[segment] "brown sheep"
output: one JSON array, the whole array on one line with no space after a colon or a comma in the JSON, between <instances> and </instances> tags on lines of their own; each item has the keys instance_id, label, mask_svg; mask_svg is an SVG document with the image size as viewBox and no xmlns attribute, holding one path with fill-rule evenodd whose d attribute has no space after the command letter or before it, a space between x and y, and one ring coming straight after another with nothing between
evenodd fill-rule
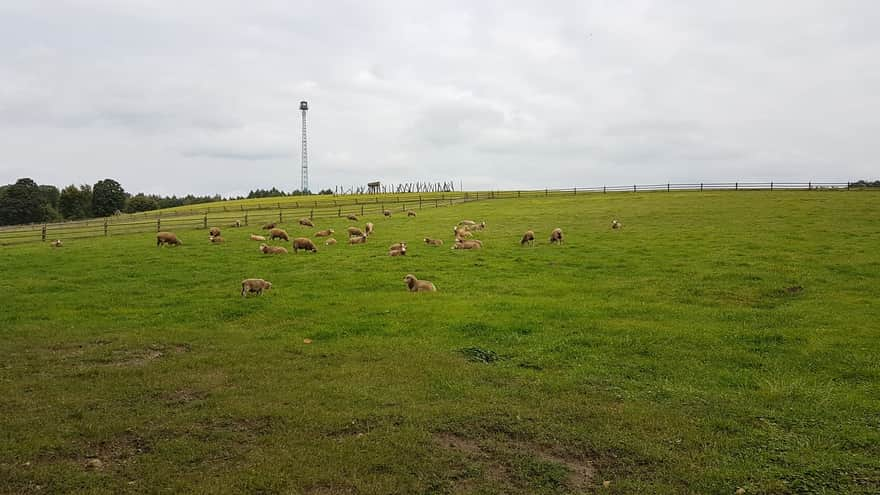
<instances>
[{"instance_id":1,"label":"brown sheep","mask_svg":"<svg viewBox=\"0 0 880 495\"><path fill-rule=\"evenodd\" d=\"M316 253L317 249L315 245L311 240L307 238L301 237L293 240L293 249L295 254L300 249Z\"/></svg>"},{"instance_id":2,"label":"brown sheep","mask_svg":"<svg viewBox=\"0 0 880 495\"><path fill-rule=\"evenodd\" d=\"M277 224L275 222L271 222L264 225L263 225L262 229L265 230L270 230L276 228Z\"/></svg>"},{"instance_id":3,"label":"brown sheep","mask_svg":"<svg viewBox=\"0 0 880 495\"><path fill-rule=\"evenodd\" d=\"M533 247L535 238L534 233L532 230L527 230L524 234L521 240L521 245L524 245L528 243L531 247L532 245Z\"/></svg>"},{"instance_id":4,"label":"brown sheep","mask_svg":"<svg viewBox=\"0 0 880 495\"><path fill-rule=\"evenodd\" d=\"M234 228L240 228L241 226L241 221L239 220L235 220L230 226Z\"/></svg>"},{"instance_id":5,"label":"brown sheep","mask_svg":"<svg viewBox=\"0 0 880 495\"><path fill-rule=\"evenodd\" d=\"M404 280L407 286L409 291L414 292L433 292L437 291L436 287L432 282L424 280L418 280L413 274L409 274L404 277Z\"/></svg>"},{"instance_id":6,"label":"brown sheep","mask_svg":"<svg viewBox=\"0 0 880 495\"><path fill-rule=\"evenodd\" d=\"M285 230L274 228L270 230L269 235L269 240L282 239L285 241L289 241L290 240L288 235Z\"/></svg>"},{"instance_id":7,"label":"brown sheep","mask_svg":"<svg viewBox=\"0 0 880 495\"><path fill-rule=\"evenodd\" d=\"M250 240L257 241L266 241L266 238L263 236L250 234Z\"/></svg>"},{"instance_id":8,"label":"brown sheep","mask_svg":"<svg viewBox=\"0 0 880 495\"><path fill-rule=\"evenodd\" d=\"M383 209L383 214L386 218L390 218L392 215L392 214L391 210L386 210L388 209L384 210Z\"/></svg>"},{"instance_id":9,"label":"brown sheep","mask_svg":"<svg viewBox=\"0 0 880 495\"><path fill-rule=\"evenodd\" d=\"M325 243L325 245L335 245L337 244L337 240L333 238L329 238Z\"/></svg>"},{"instance_id":10,"label":"brown sheep","mask_svg":"<svg viewBox=\"0 0 880 495\"><path fill-rule=\"evenodd\" d=\"M157 247L167 244L168 245L173 245L178 246L183 244L174 233L168 232L159 232L157 235Z\"/></svg>"},{"instance_id":11,"label":"brown sheep","mask_svg":"<svg viewBox=\"0 0 880 495\"><path fill-rule=\"evenodd\" d=\"M563 233L561 229L562 228L556 228L551 232L550 241L551 244L557 243L562 244L563 242Z\"/></svg>"},{"instance_id":12,"label":"brown sheep","mask_svg":"<svg viewBox=\"0 0 880 495\"><path fill-rule=\"evenodd\" d=\"M478 240L458 240L451 249L455 250L456 249L482 249L482 242Z\"/></svg>"},{"instance_id":13,"label":"brown sheep","mask_svg":"<svg viewBox=\"0 0 880 495\"><path fill-rule=\"evenodd\" d=\"M209 236L209 239L211 243L224 243L225 241L225 239L223 237L219 236Z\"/></svg>"},{"instance_id":14,"label":"brown sheep","mask_svg":"<svg viewBox=\"0 0 880 495\"><path fill-rule=\"evenodd\" d=\"M611 228L616 230L622 228L622 224L616 219L613 219L612 221Z\"/></svg>"},{"instance_id":15,"label":"brown sheep","mask_svg":"<svg viewBox=\"0 0 880 495\"><path fill-rule=\"evenodd\" d=\"M463 228L453 226L454 235L455 239L457 240L470 239L473 235L471 232Z\"/></svg>"},{"instance_id":16,"label":"brown sheep","mask_svg":"<svg viewBox=\"0 0 880 495\"><path fill-rule=\"evenodd\" d=\"M442 239L438 239L424 238L424 242L428 245L442 246L443 245L443 241Z\"/></svg>"},{"instance_id":17,"label":"brown sheep","mask_svg":"<svg viewBox=\"0 0 880 495\"><path fill-rule=\"evenodd\" d=\"M396 256L401 256L406 255L406 246L404 245L397 249L393 249L389 250L389 255L393 257Z\"/></svg>"},{"instance_id":18,"label":"brown sheep","mask_svg":"<svg viewBox=\"0 0 880 495\"><path fill-rule=\"evenodd\" d=\"M393 244L389 247L389 250L395 250L406 249L406 243L404 242L401 242Z\"/></svg>"},{"instance_id":19,"label":"brown sheep","mask_svg":"<svg viewBox=\"0 0 880 495\"><path fill-rule=\"evenodd\" d=\"M365 235L363 231L359 228L350 226L347 230L349 237L361 237Z\"/></svg>"},{"instance_id":20,"label":"brown sheep","mask_svg":"<svg viewBox=\"0 0 880 495\"><path fill-rule=\"evenodd\" d=\"M315 237L328 237L334 234L335 231L332 229L329 229L325 230L319 231L314 234Z\"/></svg>"},{"instance_id":21,"label":"brown sheep","mask_svg":"<svg viewBox=\"0 0 880 495\"><path fill-rule=\"evenodd\" d=\"M349 220L353 221L357 221L358 219L358 217L354 214L348 214L346 218Z\"/></svg>"},{"instance_id":22,"label":"brown sheep","mask_svg":"<svg viewBox=\"0 0 880 495\"><path fill-rule=\"evenodd\" d=\"M221 233L220 229L216 227L212 227L209 231L209 236L213 237L217 237L221 235Z\"/></svg>"},{"instance_id":23,"label":"brown sheep","mask_svg":"<svg viewBox=\"0 0 880 495\"><path fill-rule=\"evenodd\" d=\"M374 231L374 224L370 222L365 223L364 235L367 236L372 235Z\"/></svg>"},{"instance_id":24,"label":"brown sheep","mask_svg":"<svg viewBox=\"0 0 880 495\"><path fill-rule=\"evenodd\" d=\"M61 247L63 246L63 242L59 239L51 242L51 246L56 248Z\"/></svg>"},{"instance_id":25,"label":"brown sheep","mask_svg":"<svg viewBox=\"0 0 880 495\"><path fill-rule=\"evenodd\" d=\"M260 251L264 254L286 254L289 252L284 247L276 246L271 246L264 244L260 244Z\"/></svg>"},{"instance_id":26,"label":"brown sheep","mask_svg":"<svg viewBox=\"0 0 880 495\"><path fill-rule=\"evenodd\" d=\"M417 213L413 210L408 210L407 212L407 216L410 217L416 217L417 215Z\"/></svg>"},{"instance_id":27,"label":"brown sheep","mask_svg":"<svg viewBox=\"0 0 880 495\"><path fill-rule=\"evenodd\" d=\"M352 237L349 240L349 244L365 244L367 239L368 238L364 235L360 236Z\"/></svg>"},{"instance_id":28,"label":"brown sheep","mask_svg":"<svg viewBox=\"0 0 880 495\"><path fill-rule=\"evenodd\" d=\"M304 226L313 227L314 227L314 225L310 218L302 218L300 219L299 220L299 224Z\"/></svg>"},{"instance_id":29,"label":"brown sheep","mask_svg":"<svg viewBox=\"0 0 880 495\"><path fill-rule=\"evenodd\" d=\"M261 296L264 290L270 290L272 287L272 283L261 279L252 279L244 279L241 284L241 294L243 298L249 293L256 293Z\"/></svg>"}]
</instances>

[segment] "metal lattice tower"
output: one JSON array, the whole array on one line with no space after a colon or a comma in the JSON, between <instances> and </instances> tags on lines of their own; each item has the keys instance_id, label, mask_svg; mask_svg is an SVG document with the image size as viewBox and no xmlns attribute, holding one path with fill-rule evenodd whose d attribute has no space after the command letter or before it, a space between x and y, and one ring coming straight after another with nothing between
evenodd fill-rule
<instances>
[{"instance_id":1,"label":"metal lattice tower","mask_svg":"<svg viewBox=\"0 0 880 495\"><path fill-rule=\"evenodd\" d=\"M307 101L300 101L300 109L302 113L302 166L301 187L301 191L304 193L309 190L308 172L308 158L307 135L307 115L308 105Z\"/></svg>"}]
</instances>

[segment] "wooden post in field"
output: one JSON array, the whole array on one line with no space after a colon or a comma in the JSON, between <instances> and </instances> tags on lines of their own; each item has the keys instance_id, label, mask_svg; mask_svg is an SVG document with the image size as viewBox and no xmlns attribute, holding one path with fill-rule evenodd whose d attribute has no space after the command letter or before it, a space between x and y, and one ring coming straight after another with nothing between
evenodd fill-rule
<instances>
[{"instance_id":1,"label":"wooden post in field","mask_svg":"<svg viewBox=\"0 0 880 495\"><path fill-rule=\"evenodd\" d=\"M364 207L365 206L361 205L361 216L365 215L364 214Z\"/></svg>"},{"instance_id":2,"label":"wooden post in field","mask_svg":"<svg viewBox=\"0 0 880 495\"><path fill-rule=\"evenodd\" d=\"M419 199L419 208L421 211L422 207L422 198L420 194Z\"/></svg>"},{"instance_id":3,"label":"wooden post in field","mask_svg":"<svg viewBox=\"0 0 880 495\"><path fill-rule=\"evenodd\" d=\"M808 181L808 190L812 190L811 184L811 180L809 183Z\"/></svg>"},{"instance_id":4,"label":"wooden post in field","mask_svg":"<svg viewBox=\"0 0 880 495\"><path fill-rule=\"evenodd\" d=\"M311 209L310 212L309 218L312 219L314 218L314 209Z\"/></svg>"},{"instance_id":5,"label":"wooden post in field","mask_svg":"<svg viewBox=\"0 0 880 495\"><path fill-rule=\"evenodd\" d=\"M203 227L206 228L207 228L207 213L205 213L203 219Z\"/></svg>"},{"instance_id":6,"label":"wooden post in field","mask_svg":"<svg viewBox=\"0 0 880 495\"><path fill-rule=\"evenodd\" d=\"M248 226L248 213L246 210L244 218L245 222L245 226Z\"/></svg>"},{"instance_id":7,"label":"wooden post in field","mask_svg":"<svg viewBox=\"0 0 880 495\"><path fill-rule=\"evenodd\" d=\"M633 185L633 192L636 192L636 185Z\"/></svg>"},{"instance_id":8,"label":"wooden post in field","mask_svg":"<svg viewBox=\"0 0 880 495\"><path fill-rule=\"evenodd\" d=\"M577 195L577 189L575 186L574 191L574 195Z\"/></svg>"},{"instance_id":9,"label":"wooden post in field","mask_svg":"<svg viewBox=\"0 0 880 495\"><path fill-rule=\"evenodd\" d=\"M607 193L607 186L603 186L603 193Z\"/></svg>"},{"instance_id":10,"label":"wooden post in field","mask_svg":"<svg viewBox=\"0 0 880 495\"><path fill-rule=\"evenodd\" d=\"M703 189L703 183L701 183L700 186L700 190L702 193Z\"/></svg>"},{"instance_id":11,"label":"wooden post in field","mask_svg":"<svg viewBox=\"0 0 880 495\"><path fill-rule=\"evenodd\" d=\"M435 199L435 208L438 207L438 201L439 200Z\"/></svg>"},{"instance_id":12,"label":"wooden post in field","mask_svg":"<svg viewBox=\"0 0 880 495\"><path fill-rule=\"evenodd\" d=\"M341 217L341 208L338 208L338 217Z\"/></svg>"},{"instance_id":13,"label":"wooden post in field","mask_svg":"<svg viewBox=\"0 0 880 495\"><path fill-rule=\"evenodd\" d=\"M283 218L282 211L283 210L279 209L279 223L281 223L283 222Z\"/></svg>"},{"instance_id":14,"label":"wooden post in field","mask_svg":"<svg viewBox=\"0 0 880 495\"><path fill-rule=\"evenodd\" d=\"M105 218L103 226L104 234L106 237L108 234L108 227L109 219Z\"/></svg>"},{"instance_id":15,"label":"wooden post in field","mask_svg":"<svg viewBox=\"0 0 880 495\"><path fill-rule=\"evenodd\" d=\"M772 181L771 180L770 186L770 190L773 191L774 185Z\"/></svg>"},{"instance_id":16,"label":"wooden post in field","mask_svg":"<svg viewBox=\"0 0 880 495\"><path fill-rule=\"evenodd\" d=\"M670 192L670 183L667 183L667 192Z\"/></svg>"},{"instance_id":17,"label":"wooden post in field","mask_svg":"<svg viewBox=\"0 0 880 495\"><path fill-rule=\"evenodd\" d=\"M47 233L47 227L45 224L42 226L41 233L42 241L46 241Z\"/></svg>"},{"instance_id":18,"label":"wooden post in field","mask_svg":"<svg viewBox=\"0 0 880 495\"><path fill-rule=\"evenodd\" d=\"M735 185L735 190L738 190L738 182L736 182Z\"/></svg>"},{"instance_id":19,"label":"wooden post in field","mask_svg":"<svg viewBox=\"0 0 880 495\"><path fill-rule=\"evenodd\" d=\"M160 232L161 230L161 219L157 218L157 232Z\"/></svg>"}]
</instances>

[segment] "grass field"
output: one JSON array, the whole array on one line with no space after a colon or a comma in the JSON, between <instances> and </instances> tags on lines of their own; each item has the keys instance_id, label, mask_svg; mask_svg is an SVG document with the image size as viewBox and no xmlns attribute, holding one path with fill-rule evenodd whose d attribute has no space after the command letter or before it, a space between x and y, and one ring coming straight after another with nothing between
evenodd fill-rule
<instances>
[{"instance_id":1,"label":"grass field","mask_svg":"<svg viewBox=\"0 0 880 495\"><path fill-rule=\"evenodd\" d=\"M0 493L514 493L518 494L623 493L858 493L880 493L880 223L880 195L871 192L813 191L614 194L542 199L493 200L422 211L417 218L365 218L378 226L367 245L324 247L317 254L261 255L246 229L225 229L226 245L209 245L205 231L178 231L184 246L157 249L153 233L74 241L57 250L40 243L0 248L0 343ZM482 251L450 251L451 226L462 218L488 221ZM275 285L264 297L239 297L241 279L263 277ZM408 294L402 280L408 272L436 283L437 294ZM517 240L528 227L540 237L536 248L521 248ZM409 241L407 257L387 257L389 243ZM566 231L565 245L549 246L546 238L555 226ZM342 219L316 227L335 229L341 242L349 222ZM447 246L432 249L419 242L426 236L445 238ZM312 231L286 223L292 237ZM620 232L608 228L615 216L626 225Z\"/></svg>"}]
</instances>

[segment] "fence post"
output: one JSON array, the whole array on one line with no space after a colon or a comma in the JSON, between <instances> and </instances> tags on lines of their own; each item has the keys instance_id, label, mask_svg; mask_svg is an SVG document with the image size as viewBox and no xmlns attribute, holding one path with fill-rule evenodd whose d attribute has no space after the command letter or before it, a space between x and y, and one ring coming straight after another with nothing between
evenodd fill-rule
<instances>
[{"instance_id":1,"label":"fence post","mask_svg":"<svg viewBox=\"0 0 880 495\"><path fill-rule=\"evenodd\" d=\"M439 207L438 206L438 201L439 200L435 199L435 208Z\"/></svg>"},{"instance_id":2,"label":"fence post","mask_svg":"<svg viewBox=\"0 0 880 495\"><path fill-rule=\"evenodd\" d=\"M774 184L771 180L770 186L770 190L773 191L774 188Z\"/></svg>"},{"instance_id":3,"label":"fence post","mask_svg":"<svg viewBox=\"0 0 880 495\"><path fill-rule=\"evenodd\" d=\"M341 217L341 208L338 208L338 217Z\"/></svg>"},{"instance_id":4,"label":"fence post","mask_svg":"<svg viewBox=\"0 0 880 495\"><path fill-rule=\"evenodd\" d=\"M736 182L735 185L735 190L738 190L738 182Z\"/></svg>"},{"instance_id":5,"label":"fence post","mask_svg":"<svg viewBox=\"0 0 880 495\"><path fill-rule=\"evenodd\" d=\"M203 224L204 228L207 228L207 213L205 213L203 219Z\"/></svg>"},{"instance_id":6,"label":"fence post","mask_svg":"<svg viewBox=\"0 0 880 495\"><path fill-rule=\"evenodd\" d=\"M636 185L633 185L633 192L636 192Z\"/></svg>"},{"instance_id":7,"label":"fence post","mask_svg":"<svg viewBox=\"0 0 880 495\"><path fill-rule=\"evenodd\" d=\"M808 183L808 190L811 190L812 189L811 185L811 181L809 182Z\"/></svg>"},{"instance_id":8,"label":"fence post","mask_svg":"<svg viewBox=\"0 0 880 495\"><path fill-rule=\"evenodd\" d=\"M47 231L47 227L45 224L42 226L41 233L42 241L46 241Z\"/></svg>"},{"instance_id":9,"label":"fence post","mask_svg":"<svg viewBox=\"0 0 880 495\"><path fill-rule=\"evenodd\" d=\"M607 186L603 186L603 193L607 193Z\"/></svg>"},{"instance_id":10,"label":"fence post","mask_svg":"<svg viewBox=\"0 0 880 495\"><path fill-rule=\"evenodd\" d=\"M248 213L246 210L245 214L245 218L244 216L245 222L245 226L248 226Z\"/></svg>"},{"instance_id":11,"label":"fence post","mask_svg":"<svg viewBox=\"0 0 880 495\"><path fill-rule=\"evenodd\" d=\"M702 193L703 189L703 183L701 183L700 186L700 190Z\"/></svg>"},{"instance_id":12,"label":"fence post","mask_svg":"<svg viewBox=\"0 0 880 495\"><path fill-rule=\"evenodd\" d=\"M160 232L161 230L161 219L157 219L157 232Z\"/></svg>"},{"instance_id":13,"label":"fence post","mask_svg":"<svg viewBox=\"0 0 880 495\"><path fill-rule=\"evenodd\" d=\"M518 190L517 193L517 198L520 198L521 196L521 191Z\"/></svg>"},{"instance_id":14,"label":"fence post","mask_svg":"<svg viewBox=\"0 0 880 495\"><path fill-rule=\"evenodd\" d=\"M312 209L311 211L310 209L310 214L309 218L312 219L314 219L314 209Z\"/></svg>"},{"instance_id":15,"label":"fence post","mask_svg":"<svg viewBox=\"0 0 880 495\"><path fill-rule=\"evenodd\" d=\"M283 210L279 209L279 223L281 223L283 222L283 218L282 211Z\"/></svg>"},{"instance_id":16,"label":"fence post","mask_svg":"<svg viewBox=\"0 0 880 495\"><path fill-rule=\"evenodd\" d=\"M422 207L422 199L420 195L419 200L419 208L421 211Z\"/></svg>"},{"instance_id":17,"label":"fence post","mask_svg":"<svg viewBox=\"0 0 880 495\"><path fill-rule=\"evenodd\" d=\"M850 190L851 184L848 180L847 185L847 190Z\"/></svg>"},{"instance_id":18,"label":"fence post","mask_svg":"<svg viewBox=\"0 0 880 495\"><path fill-rule=\"evenodd\" d=\"M104 235L107 236L108 234L108 224L109 220L105 218L103 226L104 231Z\"/></svg>"},{"instance_id":19,"label":"fence post","mask_svg":"<svg viewBox=\"0 0 880 495\"><path fill-rule=\"evenodd\" d=\"M364 207L365 206L361 205L361 216L365 215L364 214Z\"/></svg>"},{"instance_id":20,"label":"fence post","mask_svg":"<svg viewBox=\"0 0 880 495\"><path fill-rule=\"evenodd\" d=\"M667 192L670 192L670 183L667 183Z\"/></svg>"},{"instance_id":21,"label":"fence post","mask_svg":"<svg viewBox=\"0 0 880 495\"><path fill-rule=\"evenodd\" d=\"M549 189L545 189L545 196L549 196Z\"/></svg>"},{"instance_id":22,"label":"fence post","mask_svg":"<svg viewBox=\"0 0 880 495\"><path fill-rule=\"evenodd\" d=\"M577 195L577 189L575 186L574 191L574 195Z\"/></svg>"}]
</instances>

